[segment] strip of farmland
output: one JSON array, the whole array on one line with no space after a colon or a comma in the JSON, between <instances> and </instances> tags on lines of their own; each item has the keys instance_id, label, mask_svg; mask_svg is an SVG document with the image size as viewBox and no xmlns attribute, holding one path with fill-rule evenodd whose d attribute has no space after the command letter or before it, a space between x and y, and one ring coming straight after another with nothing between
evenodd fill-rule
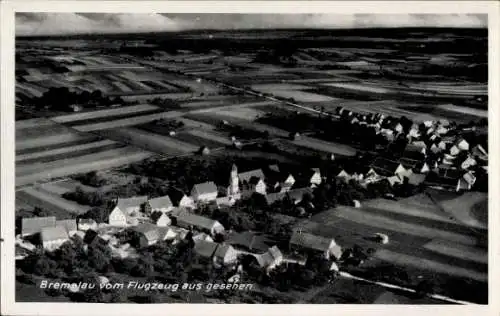
<instances>
[{"instance_id":1,"label":"strip of farmland","mask_svg":"<svg viewBox=\"0 0 500 316\"><path fill-rule=\"evenodd\" d=\"M29 157L30 155L23 156L24 159L19 161L16 158L16 166L24 166L30 164L44 163L47 162L65 159L81 156L108 150L113 149L124 147L126 145L108 140L104 140L99 142L87 144L85 145L75 146L58 149L51 152L49 151L36 153L31 155L34 157Z\"/></svg>"},{"instance_id":2,"label":"strip of farmland","mask_svg":"<svg viewBox=\"0 0 500 316\"><path fill-rule=\"evenodd\" d=\"M207 113L221 111L226 110L230 110L239 108L244 107L250 107L267 106L275 104L277 104L273 101L260 101L258 102L239 103L232 105L215 107L190 111L190 113L196 114L201 113Z\"/></svg>"},{"instance_id":3,"label":"strip of farmland","mask_svg":"<svg viewBox=\"0 0 500 316\"><path fill-rule=\"evenodd\" d=\"M488 278L487 273L478 272L448 264L438 262L410 255L402 254L384 249L376 251L375 256L380 259L394 264L406 266L412 266L416 268L430 270L440 273L458 276L468 278L482 282L487 282Z\"/></svg>"},{"instance_id":4,"label":"strip of farmland","mask_svg":"<svg viewBox=\"0 0 500 316\"><path fill-rule=\"evenodd\" d=\"M488 261L488 252L484 250L479 249L462 245L439 240L436 240L431 242L424 245L424 248L438 253L453 257L460 258L467 258L472 261L487 265Z\"/></svg>"},{"instance_id":5,"label":"strip of farmland","mask_svg":"<svg viewBox=\"0 0 500 316\"><path fill-rule=\"evenodd\" d=\"M186 142L190 144L198 146L200 149L203 145L204 146L208 147L209 149L220 148L224 147L224 145L220 143L209 139L191 135L185 132L180 132L175 135L175 139Z\"/></svg>"},{"instance_id":6,"label":"strip of farmland","mask_svg":"<svg viewBox=\"0 0 500 316\"><path fill-rule=\"evenodd\" d=\"M86 212L90 207L81 205L71 201L66 200L56 195L52 194L32 188L26 188L21 191L16 192L17 196L26 203L32 205L41 207L44 209L50 210L55 208L62 211L65 211L76 214L81 214Z\"/></svg>"},{"instance_id":7,"label":"strip of farmland","mask_svg":"<svg viewBox=\"0 0 500 316\"><path fill-rule=\"evenodd\" d=\"M162 136L137 129L133 128L117 128L119 129L106 130L99 132L104 136L123 142L125 142L140 148L165 155L178 155L193 152L199 149L197 146L168 137Z\"/></svg>"},{"instance_id":8,"label":"strip of farmland","mask_svg":"<svg viewBox=\"0 0 500 316\"><path fill-rule=\"evenodd\" d=\"M63 133L71 132L71 130L64 126L54 123L50 125L43 125L38 127L28 128L21 129L16 131L15 135L16 141L21 140L21 141L26 139L35 138L53 135L57 135Z\"/></svg>"},{"instance_id":9,"label":"strip of farmland","mask_svg":"<svg viewBox=\"0 0 500 316\"><path fill-rule=\"evenodd\" d=\"M156 98L163 98L175 100L188 100L192 98L193 97L193 93L189 92L185 93L165 93L163 92L159 93L153 92L143 93L137 92L132 95L124 95L120 96L126 101L145 101Z\"/></svg>"},{"instance_id":10,"label":"strip of farmland","mask_svg":"<svg viewBox=\"0 0 500 316\"><path fill-rule=\"evenodd\" d=\"M62 133L57 135L40 137L23 140L16 141L16 152L27 149L44 147L78 141L88 138L86 136L80 135L76 133L70 132Z\"/></svg>"},{"instance_id":11,"label":"strip of farmland","mask_svg":"<svg viewBox=\"0 0 500 316\"><path fill-rule=\"evenodd\" d=\"M95 160L112 158L121 155L125 155L131 152L139 151L139 149L131 147L123 147L125 148L112 149L91 154L86 155L82 155L66 159L61 159L56 161L52 161L44 163L32 164L19 166L16 169L16 175L24 175L32 173L46 171L48 175L52 169L63 168L69 166L74 162L83 162Z\"/></svg>"},{"instance_id":12,"label":"strip of farmland","mask_svg":"<svg viewBox=\"0 0 500 316\"><path fill-rule=\"evenodd\" d=\"M122 107L103 110L85 112L81 113L66 115L59 116L51 118L54 121L60 123L64 123L76 121L86 120L98 118L107 117L116 115L134 113L139 113L152 110L158 109L159 107L148 104L142 104L138 105Z\"/></svg>"},{"instance_id":13,"label":"strip of farmland","mask_svg":"<svg viewBox=\"0 0 500 316\"><path fill-rule=\"evenodd\" d=\"M98 141L101 139L97 136L89 134L88 137L83 136L83 138L77 140L64 143L59 143L45 146L29 148L24 149L20 150L16 150L16 155L25 155L40 152L49 151L57 149L69 147L74 146L87 144Z\"/></svg>"},{"instance_id":14,"label":"strip of farmland","mask_svg":"<svg viewBox=\"0 0 500 316\"><path fill-rule=\"evenodd\" d=\"M67 123L68 125L73 127L83 125L96 124L104 122L126 119L144 115L151 115L158 114L164 112L164 110L159 108L148 110L147 110L140 113L131 113L119 114L112 116L101 117L90 119L79 121L75 121Z\"/></svg>"},{"instance_id":15,"label":"strip of farmland","mask_svg":"<svg viewBox=\"0 0 500 316\"><path fill-rule=\"evenodd\" d=\"M329 153L337 154L345 156L353 156L357 153L355 149L347 145L342 144L323 141L309 137L302 137L299 139L291 141L294 144L304 147L324 152Z\"/></svg>"},{"instance_id":16,"label":"strip of farmland","mask_svg":"<svg viewBox=\"0 0 500 316\"><path fill-rule=\"evenodd\" d=\"M104 155L96 154L88 155L76 158L72 158L64 161L59 161L55 163L41 164L39 168L35 170L31 170L30 174L16 175L16 186L20 186L39 181L48 181L49 179L67 176L73 174L89 172L90 171L105 170L118 167L143 160L152 156L152 153L147 152L129 147L125 149L112 150L111 156L101 157Z\"/></svg>"},{"instance_id":17,"label":"strip of farmland","mask_svg":"<svg viewBox=\"0 0 500 316\"><path fill-rule=\"evenodd\" d=\"M50 125L54 123L50 120L45 118L32 118L34 119L21 120L16 122L15 126L16 132L23 129L27 128L40 127L46 125Z\"/></svg>"},{"instance_id":18,"label":"strip of farmland","mask_svg":"<svg viewBox=\"0 0 500 316\"><path fill-rule=\"evenodd\" d=\"M232 141L226 136L224 136L214 132L195 130L190 130L186 132L191 135L192 135L212 141L217 142L224 145L231 145Z\"/></svg>"},{"instance_id":19,"label":"strip of farmland","mask_svg":"<svg viewBox=\"0 0 500 316\"><path fill-rule=\"evenodd\" d=\"M416 236L426 236L430 238L436 238L443 239L466 245L472 246L476 245L477 239L470 236L437 229L431 228L416 224L404 222L384 216L371 214L369 210L359 210L354 208L340 207L337 211L337 216L353 221L361 223L382 229L398 230L404 233Z\"/></svg>"},{"instance_id":20,"label":"strip of farmland","mask_svg":"<svg viewBox=\"0 0 500 316\"><path fill-rule=\"evenodd\" d=\"M183 113L175 111L171 111L169 112L163 112L154 114L137 116L130 118L115 120L92 124L75 126L74 128L77 130L86 132L91 131L103 130L135 125L142 124L151 121L163 118L164 119L174 118L179 117L183 115Z\"/></svg>"}]
</instances>

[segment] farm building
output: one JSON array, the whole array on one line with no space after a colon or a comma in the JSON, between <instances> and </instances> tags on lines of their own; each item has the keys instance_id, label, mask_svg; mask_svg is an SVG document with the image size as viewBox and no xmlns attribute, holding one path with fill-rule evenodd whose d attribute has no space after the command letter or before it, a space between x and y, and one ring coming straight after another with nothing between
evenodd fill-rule
<instances>
[{"instance_id":1,"label":"farm building","mask_svg":"<svg viewBox=\"0 0 500 316\"><path fill-rule=\"evenodd\" d=\"M170 197L171 201L175 207L189 208L193 208L195 207L193 199L181 191L174 189L172 189L168 191L168 196Z\"/></svg>"},{"instance_id":2,"label":"farm building","mask_svg":"<svg viewBox=\"0 0 500 316\"><path fill-rule=\"evenodd\" d=\"M158 226L157 229L159 236L159 240L173 240L177 237L177 233L175 229L172 227L167 226L163 227L162 226Z\"/></svg>"},{"instance_id":3,"label":"farm building","mask_svg":"<svg viewBox=\"0 0 500 316\"><path fill-rule=\"evenodd\" d=\"M213 240L211 236L203 232L202 232L193 236L193 241L196 241L194 242L201 240L212 242L213 242Z\"/></svg>"},{"instance_id":4,"label":"farm building","mask_svg":"<svg viewBox=\"0 0 500 316\"><path fill-rule=\"evenodd\" d=\"M174 224L182 228L190 229L192 228L196 229L200 231L209 233L212 235L220 234L224 232L224 227L217 221L198 215L196 215L184 210L182 210L175 215L175 220Z\"/></svg>"},{"instance_id":5,"label":"farm building","mask_svg":"<svg viewBox=\"0 0 500 316\"><path fill-rule=\"evenodd\" d=\"M151 199L148 200L145 207L147 213L159 212L166 213L172 211L173 207L172 201L168 195Z\"/></svg>"},{"instance_id":6,"label":"farm building","mask_svg":"<svg viewBox=\"0 0 500 316\"><path fill-rule=\"evenodd\" d=\"M266 186L271 188L275 191L279 191L284 192L289 190L294 185L296 180L291 173L284 171L280 170L280 169L277 165L273 165L268 167L265 171L265 180L264 182Z\"/></svg>"},{"instance_id":7,"label":"farm building","mask_svg":"<svg viewBox=\"0 0 500 316\"><path fill-rule=\"evenodd\" d=\"M406 168L401 164L397 162L382 158L378 157L371 165L371 167L377 174L381 176L402 175L407 173L408 172Z\"/></svg>"},{"instance_id":8,"label":"farm building","mask_svg":"<svg viewBox=\"0 0 500 316\"><path fill-rule=\"evenodd\" d=\"M256 255L255 256L260 267L266 270L266 272L269 272L279 265L283 262L283 255L279 248L275 246L274 246L270 248L264 253Z\"/></svg>"},{"instance_id":9,"label":"farm building","mask_svg":"<svg viewBox=\"0 0 500 316\"><path fill-rule=\"evenodd\" d=\"M336 175L336 178L344 182L349 182L350 178L351 180L351 175L348 173L343 169Z\"/></svg>"},{"instance_id":10,"label":"farm building","mask_svg":"<svg viewBox=\"0 0 500 316\"><path fill-rule=\"evenodd\" d=\"M141 210L148 200L147 196L136 196L138 197L124 198L118 198L115 206L109 216L109 224L114 225L124 226L128 224L136 224L134 219Z\"/></svg>"},{"instance_id":11,"label":"farm building","mask_svg":"<svg viewBox=\"0 0 500 316\"><path fill-rule=\"evenodd\" d=\"M136 245L139 247L146 247L154 244L160 240L160 235L156 226L151 224L142 224L135 226L133 230L136 234Z\"/></svg>"},{"instance_id":12,"label":"farm building","mask_svg":"<svg viewBox=\"0 0 500 316\"><path fill-rule=\"evenodd\" d=\"M216 186L214 182L210 181L194 185L192 190L191 193L191 197L192 197L194 201L199 201L204 202L215 201L217 197L218 191Z\"/></svg>"},{"instance_id":13,"label":"farm building","mask_svg":"<svg viewBox=\"0 0 500 316\"><path fill-rule=\"evenodd\" d=\"M325 237L314 235L310 233L304 232L297 230L292 235L290 242L290 250L301 252L307 252L320 253L324 258L328 260L333 257L338 260L341 257L342 253L340 246L337 245L334 239L330 239Z\"/></svg>"},{"instance_id":14,"label":"farm building","mask_svg":"<svg viewBox=\"0 0 500 316\"><path fill-rule=\"evenodd\" d=\"M53 215L49 217L40 217L26 218L22 218L21 227L21 234L23 237L26 236L33 235L41 232L42 229L46 227L52 227L56 226L56 219Z\"/></svg>"},{"instance_id":15,"label":"farm building","mask_svg":"<svg viewBox=\"0 0 500 316\"><path fill-rule=\"evenodd\" d=\"M301 188L292 190L285 192L274 193L270 193L265 196L267 204L271 205L277 201L282 200L287 197L288 198L292 200L295 204L299 204L302 200L304 195L306 194L310 194L312 193L312 189L308 187L304 188Z\"/></svg>"},{"instance_id":16,"label":"farm building","mask_svg":"<svg viewBox=\"0 0 500 316\"><path fill-rule=\"evenodd\" d=\"M241 249L241 250L253 253L263 253L269 248L268 244L270 240L261 234L248 231L243 232L232 232L227 236L226 243L231 245L237 249Z\"/></svg>"},{"instance_id":17,"label":"farm building","mask_svg":"<svg viewBox=\"0 0 500 316\"><path fill-rule=\"evenodd\" d=\"M469 149L469 144L465 139L461 138L460 138L455 142L455 146L457 146L459 150L468 151Z\"/></svg>"},{"instance_id":18,"label":"farm building","mask_svg":"<svg viewBox=\"0 0 500 316\"><path fill-rule=\"evenodd\" d=\"M193 249L197 255L198 254L201 257L207 259L212 259L214 255L218 245L217 243L207 241L203 240L199 240L197 241L196 241Z\"/></svg>"},{"instance_id":19,"label":"farm building","mask_svg":"<svg viewBox=\"0 0 500 316\"><path fill-rule=\"evenodd\" d=\"M424 182L426 177L426 175L424 174L411 174L409 175L408 176L408 183L412 185L417 186Z\"/></svg>"},{"instance_id":20,"label":"farm building","mask_svg":"<svg viewBox=\"0 0 500 316\"><path fill-rule=\"evenodd\" d=\"M151 214L151 218L154 224L155 224L160 227L165 227L170 225L171 224L171 220L170 219L166 214L166 213L160 211L156 211Z\"/></svg>"},{"instance_id":21,"label":"farm building","mask_svg":"<svg viewBox=\"0 0 500 316\"><path fill-rule=\"evenodd\" d=\"M214 254L214 263L218 265L227 265L234 264L237 260L237 259L239 252L234 249L231 245L223 244L219 244Z\"/></svg>"},{"instance_id":22,"label":"farm building","mask_svg":"<svg viewBox=\"0 0 500 316\"><path fill-rule=\"evenodd\" d=\"M65 228L67 232L70 237L74 235L78 229L77 230L77 226L76 219L67 219L65 220L57 220L56 222L56 226L61 226Z\"/></svg>"},{"instance_id":23,"label":"farm building","mask_svg":"<svg viewBox=\"0 0 500 316\"><path fill-rule=\"evenodd\" d=\"M64 243L69 240L69 237L65 227L61 226L54 226L52 227L45 227L41 229L40 236L40 240L44 249L50 251L56 250Z\"/></svg>"}]
</instances>

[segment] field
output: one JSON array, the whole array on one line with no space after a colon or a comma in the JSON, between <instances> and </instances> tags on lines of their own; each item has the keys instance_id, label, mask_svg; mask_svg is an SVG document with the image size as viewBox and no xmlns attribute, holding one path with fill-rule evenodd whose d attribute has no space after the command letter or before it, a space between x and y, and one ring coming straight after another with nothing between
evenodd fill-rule
<instances>
[{"instance_id":1,"label":"field","mask_svg":"<svg viewBox=\"0 0 500 316\"><path fill-rule=\"evenodd\" d=\"M488 227L487 216L488 211L487 196L485 193L477 192L468 192L463 195L454 199L443 201L439 204L445 211L458 220L470 226L481 229L487 229Z\"/></svg>"},{"instance_id":2,"label":"field","mask_svg":"<svg viewBox=\"0 0 500 316\"><path fill-rule=\"evenodd\" d=\"M81 214L87 211L91 207L80 205L74 202L66 200L55 194L50 193L42 189L30 188L26 188L16 192L16 198L26 204L33 206L33 207L37 206L43 209L48 210L56 210L56 212L68 212L74 214Z\"/></svg>"},{"instance_id":3,"label":"field","mask_svg":"<svg viewBox=\"0 0 500 316\"><path fill-rule=\"evenodd\" d=\"M50 119L59 123L72 123L76 121L84 121L99 118L103 118L116 115L124 115L128 114L146 112L152 110L157 110L159 107L147 104L139 104L141 105L128 106L109 109L103 110L92 111L81 113L72 114L53 117Z\"/></svg>"},{"instance_id":4,"label":"field","mask_svg":"<svg viewBox=\"0 0 500 316\"><path fill-rule=\"evenodd\" d=\"M267 84L265 85L252 85L252 89L260 92L273 94L274 96L286 98L293 98L297 102L321 102L332 101L336 98L319 94L303 91L309 89L310 87L304 85L290 84L291 85L283 84Z\"/></svg>"}]
</instances>

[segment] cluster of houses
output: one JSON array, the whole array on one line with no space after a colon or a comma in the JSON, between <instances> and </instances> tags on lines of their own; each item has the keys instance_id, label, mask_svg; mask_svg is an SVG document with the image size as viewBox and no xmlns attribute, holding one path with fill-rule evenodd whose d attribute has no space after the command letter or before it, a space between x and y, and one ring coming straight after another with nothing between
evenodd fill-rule
<instances>
[{"instance_id":1,"label":"cluster of houses","mask_svg":"<svg viewBox=\"0 0 500 316\"><path fill-rule=\"evenodd\" d=\"M228 265L235 264L242 253L255 257L255 264L268 271L287 261L281 250L274 245L259 241L262 237L250 232L240 233L228 232L218 221L193 213L194 209L202 205L231 205L239 199L247 197L255 193L262 194L270 205L288 195L298 204L306 192L312 192L312 188L321 183L322 179L319 169L313 169L298 176L299 181L289 172L281 170L278 165L271 165L265 168L239 173L237 167L233 164L228 183L224 185L226 193L222 198L218 196L220 190L214 182L210 181L194 185L189 196L179 191L173 191L168 195L152 198L141 196L115 199L113 208L109 214L108 222L98 224L92 219L57 220L53 217L45 217L23 218L22 223L22 231L18 245L25 248L30 237L37 236L32 241L50 252L56 249L75 235L79 235L87 244L99 239L104 240L112 249L112 254L124 258L133 253L133 249L150 246L165 240L175 243L191 236L194 242L194 251L203 258L213 261L213 265ZM289 252L319 252L325 259L340 258L341 249L333 239L328 240L323 237L297 231L291 238ZM133 233L134 241L120 244L120 240L113 235L125 229ZM218 235L226 236L224 243L218 243L214 241ZM288 259L288 262L296 262L303 263L304 260Z\"/></svg>"},{"instance_id":2,"label":"cluster of houses","mask_svg":"<svg viewBox=\"0 0 500 316\"><path fill-rule=\"evenodd\" d=\"M406 177L412 185L417 185L424 183L429 186L447 190L458 191L470 190L477 180L476 171L488 173L488 152L481 143L471 144L462 136L465 131L457 128L456 124L443 120L436 121L430 120L417 124L413 123L409 120L405 122L395 118L381 114L358 114L340 107L337 110L337 114L347 120L352 124L364 125L373 128L377 134L381 134L389 141L405 138L408 144L401 155L391 159L379 157L374 160L371 165L363 170L356 170L352 171L340 170L336 177L346 181L355 180L364 185L382 180L388 181L391 186L403 182Z\"/></svg>"}]
</instances>

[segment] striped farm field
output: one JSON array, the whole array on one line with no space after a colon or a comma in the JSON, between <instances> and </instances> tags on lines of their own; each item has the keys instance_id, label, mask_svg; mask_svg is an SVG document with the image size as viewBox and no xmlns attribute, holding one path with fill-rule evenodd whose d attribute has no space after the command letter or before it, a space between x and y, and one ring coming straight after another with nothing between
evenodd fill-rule
<instances>
[{"instance_id":1,"label":"striped farm field","mask_svg":"<svg viewBox=\"0 0 500 316\"><path fill-rule=\"evenodd\" d=\"M74 174L100 170L104 170L118 167L143 160L152 156L153 154L144 150L131 147L124 147L126 148L115 149L93 154L46 163L38 164L34 167L26 169L16 169L16 186L20 186L40 181L47 181L51 179L63 177Z\"/></svg>"},{"instance_id":2,"label":"striped farm field","mask_svg":"<svg viewBox=\"0 0 500 316\"><path fill-rule=\"evenodd\" d=\"M24 140L16 140L16 152L28 149L45 147L73 142L80 141L85 139L88 137L72 132L68 132L64 133L58 134L57 135L37 137Z\"/></svg>"},{"instance_id":3,"label":"striped farm field","mask_svg":"<svg viewBox=\"0 0 500 316\"><path fill-rule=\"evenodd\" d=\"M353 156L357 153L355 149L347 145L336 143L328 142L316 139L309 137L302 137L299 139L291 141L293 144L304 147L327 153L331 153L346 156Z\"/></svg>"},{"instance_id":4,"label":"striped farm field","mask_svg":"<svg viewBox=\"0 0 500 316\"><path fill-rule=\"evenodd\" d=\"M452 243L440 240L435 240L422 246L426 249L442 254L453 257L460 258L466 258L472 261L483 264L488 264L488 255L487 251L454 243Z\"/></svg>"},{"instance_id":5,"label":"striped farm field","mask_svg":"<svg viewBox=\"0 0 500 316\"><path fill-rule=\"evenodd\" d=\"M49 151L68 147L82 145L92 143L100 140L99 136L89 134L88 136L82 135L83 138L72 141L66 142L40 146L22 149L16 150L16 155L26 155L45 151Z\"/></svg>"},{"instance_id":6,"label":"striped farm field","mask_svg":"<svg viewBox=\"0 0 500 316\"><path fill-rule=\"evenodd\" d=\"M71 201L66 200L62 198L58 195L47 192L41 189L30 188L26 188L22 190L15 193L18 197L25 202L32 205L41 207L49 210L55 208L76 214L81 214L86 212L91 207L81 205Z\"/></svg>"},{"instance_id":7,"label":"striped farm field","mask_svg":"<svg viewBox=\"0 0 500 316\"><path fill-rule=\"evenodd\" d=\"M256 107L265 106L276 104L274 101L258 101L256 102L239 103L235 104L208 108L199 109L190 111L190 113L196 114L199 113L211 113L223 111L233 111L240 108Z\"/></svg>"},{"instance_id":8,"label":"striped farm field","mask_svg":"<svg viewBox=\"0 0 500 316\"><path fill-rule=\"evenodd\" d=\"M134 128L118 128L116 129L100 131L101 135L142 148L146 150L166 155L178 155L197 151L199 147L173 138L152 133Z\"/></svg>"},{"instance_id":9,"label":"striped farm field","mask_svg":"<svg viewBox=\"0 0 500 316\"><path fill-rule=\"evenodd\" d=\"M16 141L22 140L26 140L32 138L37 138L47 136L56 135L73 131L62 125L51 123L53 124L48 124L30 128L26 128L17 130L15 134Z\"/></svg>"},{"instance_id":10,"label":"striped farm field","mask_svg":"<svg viewBox=\"0 0 500 316\"><path fill-rule=\"evenodd\" d=\"M34 119L21 120L16 122L15 126L16 132L18 131L26 128L39 127L46 125L51 125L54 123L50 120L45 118L32 118Z\"/></svg>"},{"instance_id":11,"label":"striped farm field","mask_svg":"<svg viewBox=\"0 0 500 316\"><path fill-rule=\"evenodd\" d=\"M190 130L186 132L189 134L195 136L212 141L225 145L230 145L233 143L232 142L227 135L224 135L219 133L206 131L201 131L196 129L194 130Z\"/></svg>"},{"instance_id":12,"label":"striped farm field","mask_svg":"<svg viewBox=\"0 0 500 316\"><path fill-rule=\"evenodd\" d=\"M180 118L179 121L183 122L186 127L191 128L201 128L205 130L215 130L216 128L214 125L199 121L186 118L182 117L184 118Z\"/></svg>"},{"instance_id":13,"label":"striped farm field","mask_svg":"<svg viewBox=\"0 0 500 316\"><path fill-rule=\"evenodd\" d=\"M64 159L95 153L103 151L117 148L124 147L125 145L109 140L104 140L92 143L61 148L49 151L45 151L29 154L16 156L16 166L21 166L31 164L41 163Z\"/></svg>"},{"instance_id":14,"label":"striped farm field","mask_svg":"<svg viewBox=\"0 0 500 316\"><path fill-rule=\"evenodd\" d=\"M164 112L164 110L160 108L153 108L155 109L148 110L138 113L126 113L122 114L122 113L111 116L101 117L90 119L83 120L79 121L74 121L66 124L72 127L83 125L97 124L99 123L111 121L127 119L127 118L131 118L139 116L151 115L158 114Z\"/></svg>"},{"instance_id":15,"label":"striped farm field","mask_svg":"<svg viewBox=\"0 0 500 316\"><path fill-rule=\"evenodd\" d=\"M87 120L117 115L133 113L139 113L152 110L158 109L158 107L148 104L139 104L141 105L136 105L95 111L79 113L59 116L51 118L54 121L60 123L65 123L77 121Z\"/></svg>"},{"instance_id":16,"label":"striped farm field","mask_svg":"<svg viewBox=\"0 0 500 316\"><path fill-rule=\"evenodd\" d=\"M175 135L174 138L181 141L197 146L197 148L201 148L203 146L207 147L212 150L212 149L217 148L222 148L226 145L212 140L208 138L192 135L186 132L180 132Z\"/></svg>"},{"instance_id":17,"label":"striped farm field","mask_svg":"<svg viewBox=\"0 0 500 316\"><path fill-rule=\"evenodd\" d=\"M166 119L179 117L183 115L183 113L176 111L171 111L169 112L162 112L153 114L145 115L141 115L123 119L111 120L103 122L95 123L76 126L74 128L79 131L85 132L103 130L107 129L111 129L128 126L137 125L145 123L162 118Z\"/></svg>"}]
</instances>

